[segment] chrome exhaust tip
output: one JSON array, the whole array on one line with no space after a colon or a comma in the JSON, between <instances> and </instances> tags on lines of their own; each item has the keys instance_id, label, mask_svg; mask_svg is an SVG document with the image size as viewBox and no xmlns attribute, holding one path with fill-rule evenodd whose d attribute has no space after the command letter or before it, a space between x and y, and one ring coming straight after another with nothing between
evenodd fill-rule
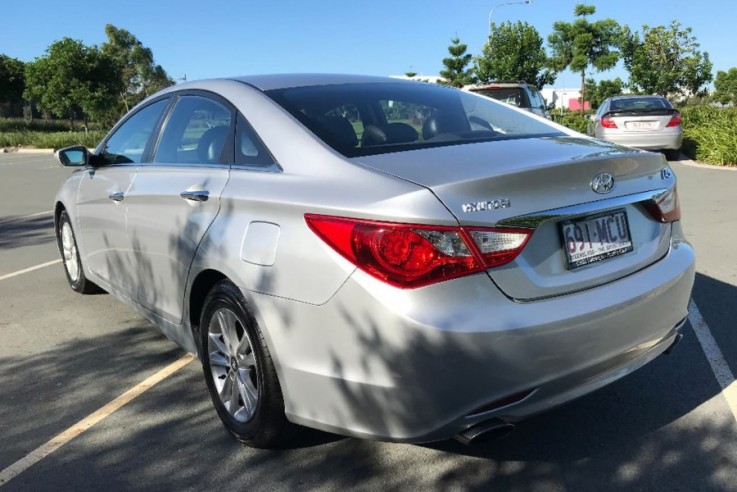
<instances>
[{"instance_id":1,"label":"chrome exhaust tip","mask_svg":"<svg viewBox=\"0 0 737 492\"><path fill-rule=\"evenodd\" d=\"M511 434L515 428L513 424L497 419L493 419L472 426L455 435L453 438L465 445L468 445L499 440Z\"/></svg>"}]
</instances>

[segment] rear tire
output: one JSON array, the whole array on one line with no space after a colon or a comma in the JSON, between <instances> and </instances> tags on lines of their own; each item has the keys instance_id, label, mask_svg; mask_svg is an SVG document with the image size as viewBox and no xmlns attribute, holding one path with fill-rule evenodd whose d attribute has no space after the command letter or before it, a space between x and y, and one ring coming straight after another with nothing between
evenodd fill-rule
<instances>
[{"instance_id":1,"label":"rear tire","mask_svg":"<svg viewBox=\"0 0 737 492\"><path fill-rule=\"evenodd\" d=\"M249 446L259 448L273 448L285 441L291 434L295 426L286 420L282 392L270 353L255 319L250 312L243 294L231 281L224 280L216 284L206 298L200 322L202 365L207 386L217 413L228 432L239 441Z\"/></svg>"},{"instance_id":2,"label":"rear tire","mask_svg":"<svg viewBox=\"0 0 737 492\"><path fill-rule=\"evenodd\" d=\"M667 149L663 151L663 152L665 156L668 161L675 161L679 160L680 156L680 149Z\"/></svg>"},{"instance_id":3,"label":"rear tire","mask_svg":"<svg viewBox=\"0 0 737 492\"><path fill-rule=\"evenodd\" d=\"M57 243L62 259L67 280L71 288L76 292L83 294L91 294L100 292L101 290L97 285L87 279L85 275L83 266L77 245L76 238L69 218L67 212L63 210L59 218L57 233Z\"/></svg>"}]
</instances>

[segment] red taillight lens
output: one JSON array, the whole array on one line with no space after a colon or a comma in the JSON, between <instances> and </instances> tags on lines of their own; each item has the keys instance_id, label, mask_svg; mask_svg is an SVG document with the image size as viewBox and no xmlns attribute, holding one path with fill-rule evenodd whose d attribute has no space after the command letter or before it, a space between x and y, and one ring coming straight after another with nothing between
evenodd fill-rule
<instances>
[{"instance_id":1,"label":"red taillight lens","mask_svg":"<svg viewBox=\"0 0 737 492\"><path fill-rule=\"evenodd\" d=\"M618 128L616 124L612 118L608 116L606 116L601 119L601 126L605 128L609 128L611 129Z\"/></svg>"},{"instance_id":2,"label":"red taillight lens","mask_svg":"<svg viewBox=\"0 0 737 492\"><path fill-rule=\"evenodd\" d=\"M646 207L654 219L658 220L659 222L666 223L680 220L680 207L676 188L674 187L653 200L646 202Z\"/></svg>"},{"instance_id":3,"label":"red taillight lens","mask_svg":"<svg viewBox=\"0 0 737 492\"><path fill-rule=\"evenodd\" d=\"M678 113L677 113L673 115L671 119L666 126L669 127L673 127L680 126L682 121L682 116Z\"/></svg>"},{"instance_id":4,"label":"red taillight lens","mask_svg":"<svg viewBox=\"0 0 737 492\"><path fill-rule=\"evenodd\" d=\"M464 229L457 227L414 225L314 215L309 214L304 217L308 225L318 236L339 253L362 270L388 283L403 288L418 287L474 273L512 261L523 249L532 231L525 229Z\"/></svg>"}]
</instances>

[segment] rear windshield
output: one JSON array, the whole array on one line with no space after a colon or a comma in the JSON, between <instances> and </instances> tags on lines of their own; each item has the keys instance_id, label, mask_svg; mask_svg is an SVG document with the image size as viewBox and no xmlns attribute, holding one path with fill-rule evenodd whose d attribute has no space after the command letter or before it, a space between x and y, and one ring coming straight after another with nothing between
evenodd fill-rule
<instances>
[{"instance_id":1,"label":"rear windshield","mask_svg":"<svg viewBox=\"0 0 737 492\"><path fill-rule=\"evenodd\" d=\"M527 107L522 89L518 87L500 87L496 88L473 89L473 92L519 107Z\"/></svg>"},{"instance_id":2,"label":"rear windshield","mask_svg":"<svg viewBox=\"0 0 737 492\"><path fill-rule=\"evenodd\" d=\"M617 99L611 101L609 111L614 112L639 111L644 111L668 109L672 109L672 107L666 99L657 97L637 97L639 98Z\"/></svg>"},{"instance_id":3,"label":"rear windshield","mask_svg":"<svg viewBox=\"0 0 737 492\"><path fill-rule=\"evenodd\" d=\"M266 94L297 118L311 131L341 154L351 157L491 140L563 135L560 131L545 123L484 97L430 83L383 82L352 84L311 86L266 91Z\"/></svg>"}]
</instances>

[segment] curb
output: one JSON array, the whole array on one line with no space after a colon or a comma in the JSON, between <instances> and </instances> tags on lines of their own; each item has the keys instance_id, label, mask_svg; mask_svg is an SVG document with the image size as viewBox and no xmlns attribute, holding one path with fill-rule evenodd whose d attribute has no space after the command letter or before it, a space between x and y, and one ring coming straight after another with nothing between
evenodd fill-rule
<instances>
[{"instance_id":1,"label":"curb","mask_svg":"<svg viewBox=\"0 0 737 492\"><path fill-rule=\"evenodd\" d=\"M681 164L691 167L706 169L713 169L717 170L726 171L737 172L737 166L722 166L712 165L700 163L693 160L687 159L685 160L673 161Z\"/></svg>"},{"instance_id":2,"label":"curb","mask_svg":"<svg viewBox=\"0 0 737 492\"><path fill-rule=\"evenodd\" d=\"M30 154L53 154L55 149L47 149L25 148L14 148L3 148L1 153L7 153Z\"/></svg>"}]
</instances>

